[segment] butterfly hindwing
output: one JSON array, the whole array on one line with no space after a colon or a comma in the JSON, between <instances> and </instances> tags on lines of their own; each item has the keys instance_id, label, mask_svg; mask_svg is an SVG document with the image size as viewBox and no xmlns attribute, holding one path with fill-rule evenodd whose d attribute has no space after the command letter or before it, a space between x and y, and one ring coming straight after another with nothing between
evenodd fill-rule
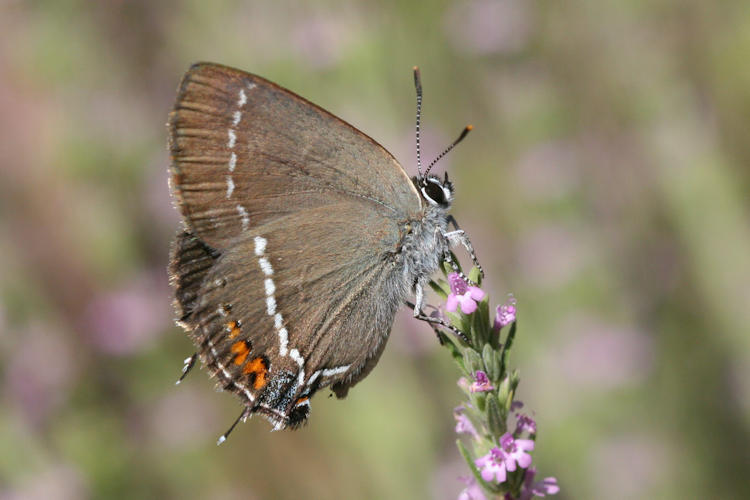
<instances>
[{"instance_id":1,"label":"butterfly hindwing","mask_svg":"<svg viewBox=\"0 0 750 500\"><path fill-rule=\"evenodd\" d=\"M247 232L220 256L205 277L190 324L202 361L217 378L220 386L239 395L251 411L263 414L279 428L298 425L304 421L309 410L309 398L321 387L330 386L341 397L349 388L366 375L380 356L393 320L397 304L387 294L403 294L408 285L392 274L399 268L389 261L396 258L399 233L397 225L374 210L364 210L344 197L336 204L281 218ZM351 210L360 209L360 224L349 225ZM330 224L321 225L318 218L325 215Z\"/></svg>"},{"instance_id":2,"label":"butterfly hindwing","mask_svg":"<svg viewBox=\"0 0 750 500\"><path fill-rule=\"evenodd\" d=\"M188 231L180 231L173 243L170 253L169 274L171 283L175 291L175 308L177 312L178 320L184 323L189 319L193 310L205 276L221 254L207 245Z\"/></svg>"}]
</instances>

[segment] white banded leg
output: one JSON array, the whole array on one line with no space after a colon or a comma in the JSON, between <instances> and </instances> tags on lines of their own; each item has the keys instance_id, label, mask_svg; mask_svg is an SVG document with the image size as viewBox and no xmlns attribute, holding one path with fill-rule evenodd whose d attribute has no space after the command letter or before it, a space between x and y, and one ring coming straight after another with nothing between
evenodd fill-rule
<instances>
[{"instance_id":1,"label":"white banded leg","mask_svg":"<svg viewBox=\"0 0 750 500\"><path fill-rule=\"evenodd\" d=\"M484 270L479 262L470 240L463 230L461 230L455 218L451 214L448 217L448 222L453 226L455 230L445 234L449 242L454 243L459 243L467 250L474 265L479 269L481 277L484 278Z\"/></svg>"},{"instance_id":2,"label":"white banded leg","mask_svg":"<svg viewBox=\"0 0 750 500\"><path fill-rule=\"evenodd\" d=\"M471 286L476 286L476 284L465 275L461 270L457 263L454 259L450 249L446 249L443 256L443 260L449 264L453 268L454 273L458 274L460 278L466 282Z\"/></svg>"},{"instance_id":3,"label":"white banded leg","mask_svg":"<svg viewBox=\"0 0 750 500\"><path fill-rule=\"evenodd\" d=\"M435 228L434 236L437 244L438 238L442 238L445 242L445 249L443 255L443 261L449 263L454 273L458 274L460 278L469 283L470 285L475 286L476 284L463 273L451 254L451 250L450 249L454 242L451 238L454 232L443 233L439 228Z\"/></svg>"},{"instance_id":4,"label":"white banded leg","mask_svg":"<svg viewBox=\"0 0 750 500\"><path fill-rule=\"evenodd\" d=\"M445 344L444 343L443 339L441 337L441 333L439 327L434 324L430 323L430 326L433 330L436 335L438 340L441 345ZM413 310L415 309L415 304L407 300L405 303L407 306ZM419 317L415 316L417 319L421 319ZM432 318L434 317L430 316L428 317ZM462 336L462 340L466 340L463 338ZM460 337L460 334L456 334L459 335Z\"/></svg>"}]
</instances>

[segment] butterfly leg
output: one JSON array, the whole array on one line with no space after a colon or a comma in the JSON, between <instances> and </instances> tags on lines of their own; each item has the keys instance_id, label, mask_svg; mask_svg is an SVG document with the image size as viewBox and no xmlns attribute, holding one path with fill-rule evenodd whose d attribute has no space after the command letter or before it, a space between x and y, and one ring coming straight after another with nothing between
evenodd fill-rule
<instances>
[{"instance_id":1,"label":"butterfly leg","mask_svg":"<svg viewBox=\"0 0 750 500\"><path fill-rule=\"evenodd\" d=\"M443 260L449 264L452 268L455 273L459 275L460 278L472 286L478 285L471 280L463 273L458 265L454 259L452 254L447 246L443 256Z\"/></svg>"},{"instance_id":2,"label":"butterfly leg","mask_svg":"<svg viewBox=\"0 0 750 500\"><path fill-rule=\"evenodd\" d=\"M456 220L452 215L447 215L448 222L453 226L455 230L445 234L451 243L460 243L467 251L469 253L473 263L480 271L480 275L484 278L484 272L482 267L479 262L470 240L463 230L460 229Z\"/></svg>"},{"instance_id":3,"label":"butterfly leg","mask_svg":"<svg viewBox=\"0 0 750 500\"><path fill-rule=\"evenodd\" d=\"M450 247L460 243L467 251L469 253L473 263L478 269L482 278L484 277L484 270L479 262L470 240L463 230L457 230L443 233L443 236Z\"/></svg>"},{"instance_id":4,"label":"butterfly leg","mask_svg":"<svg viewBox=\"0 0 750 500\"><path fill-rule=\"evenodd\" d=\"M430 326L433 330L437 337L440 344L443 345L443 340L441 336L441 333L438 327L433 324L430 324ZM410 309L414 310L415 308L415 304L407 300L406 299L405 303ZM432 306L438 314L439 314L439 308ZM430 317L440 317L438 316L434 316L430 315Z\"/></svg>"},{"instance_id":5,"label":"butterfly leg","mask_svg":"<svg viewBox=\"0 0 750 500\"><path fill-rule=\"evenodd\" d=\"M429 323L436 332L437 334L436 325L438 325L448 329L465 342L470 343L468 336L463 332L451 324L441 317L435 317L426 315L422 310L424 306L424 289L423 284L418 282L415 286L415 304L406 303L413 309L415 318Z\"/></svg>"},{"instance_id":6,"label":"butterfly leg","mask_svg":"<svg viewBox=\"0 0 750 500\"><path fill-rule=\"evenodd\" d=\"M451 235L455 232L444 233L437 227L434 234L437 244L438 238L442 238L443 254L443 261L448 263L452 268L454 273L458 274L461 279L473 286L477 284L468 278L462 271L450 252L450 247L454 244L451 239Z\"/></svg>"},{"instance_id":7,"label":"butterfly leg","mask_svg":"<svg viewBox=\"0 0 750 500\"><path fill-rule=\"evenodd\" d=\"M192 355L184 360L184 365L182 370L182 374L176 382L175 385L179 385L182 381L187 375L195 364L198 356L197 352Z\"/></svg>"}]
</instances>

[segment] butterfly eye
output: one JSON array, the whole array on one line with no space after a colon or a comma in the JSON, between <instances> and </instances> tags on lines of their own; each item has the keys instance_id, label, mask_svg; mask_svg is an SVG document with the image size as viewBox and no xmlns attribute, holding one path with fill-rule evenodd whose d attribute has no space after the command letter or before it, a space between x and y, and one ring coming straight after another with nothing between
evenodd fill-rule
<instances>
[{"instance_id":1,"label":"butterfly eye","mask_svg":"<svg viewBox=\"0 0 750 500\"><path fill-rule=\"evenodd\" d=\"M449 204L450 200L450 193L441 183L438 179L433 179L429 178L424 184L421 190L425 199L432 204L436 205L445 206Z\"/></svg>"}]
</instances>

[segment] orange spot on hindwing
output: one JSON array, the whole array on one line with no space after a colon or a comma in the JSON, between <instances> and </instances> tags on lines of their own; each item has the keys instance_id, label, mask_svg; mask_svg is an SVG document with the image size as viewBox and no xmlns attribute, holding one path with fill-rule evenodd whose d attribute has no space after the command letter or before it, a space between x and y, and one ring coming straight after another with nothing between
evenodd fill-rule
<instances>
[{"instance_id":1,"label":"orange spot on hindwing","mask_svg":"<svg viewBox=\"0 0 750 500\"><path fill-rule=\"evenodd\" d=\"M305 423L310 412L309 395L298 397L293 408L289 415L288 424L290 428L297 428Z\"/></svg>"},{"instance_id":2,"label":"orange spot on hindwing","mask_svg":"<svg viewBox=\"0 0 750 500\"><path fill-rule=\"evenodd\" d=\"M226 330L229 334L229 338L232 339L236 338L241 332L240 325L240 321L231 321L225 324Z\"/></svg>"},{"instance_id":3,"label":"orange spot on hindwing","mask_svg":"<svg viewBox=\"0 0 750 500\"><path fill-rule=\"evenodd\" d=\"M243 369L243 373L250 376L250 382L255 389L258 390L265 386L267 382L266 380L269 367L268 359L264 356L258 356L249 361Z\"/></svg>"},{"instance_id":4,"label":"orange spot on hindwing","mask_svg":"<svg viewBox=\"0 0 750 500\"><path fill-rule=\"evenodd\" d=\"M248 341L244 340L236 341L230 348L231 353L235 355L234 359L234 363L239 366L243 364L251 350L251 347Z\"/></svg>"}]
</instances>

